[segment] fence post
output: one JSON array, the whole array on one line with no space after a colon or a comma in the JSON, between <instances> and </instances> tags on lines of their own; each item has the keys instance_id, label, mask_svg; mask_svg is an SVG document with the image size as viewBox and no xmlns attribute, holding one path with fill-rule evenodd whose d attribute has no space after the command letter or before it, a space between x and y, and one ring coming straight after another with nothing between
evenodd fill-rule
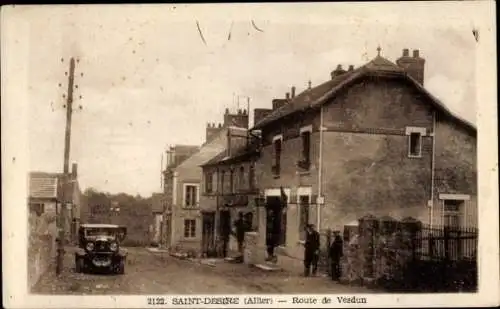
<instances>
[{"instance_id":1,"label":"fence post","mask_svg":"<svg viewBox=\"0 0 500 309\"><path fill-rule=\"evenodd\" d=\"M444 245L445 260L448 261L449 261L449 227L445 225L443 229Z\"/></svg>"}]
</instances>

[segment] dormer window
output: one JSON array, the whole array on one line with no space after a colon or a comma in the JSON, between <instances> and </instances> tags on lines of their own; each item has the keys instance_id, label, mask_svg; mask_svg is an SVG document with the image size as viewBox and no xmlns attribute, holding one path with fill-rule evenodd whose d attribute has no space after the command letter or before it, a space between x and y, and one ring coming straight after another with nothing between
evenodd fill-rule
<instances>
[{"instance_id":1,"label":"dormer window","mask_svg":"<svg viewBox=\"0 0 500 309\"><path fill-rule=\"evenodd\" d=\"M426 130L425 128L417 127L407 127L406 130L406 134L408 137L408 157L413 158L420 158L422 155L422 137L426 135Z\"/></svg>"}]
</instances>

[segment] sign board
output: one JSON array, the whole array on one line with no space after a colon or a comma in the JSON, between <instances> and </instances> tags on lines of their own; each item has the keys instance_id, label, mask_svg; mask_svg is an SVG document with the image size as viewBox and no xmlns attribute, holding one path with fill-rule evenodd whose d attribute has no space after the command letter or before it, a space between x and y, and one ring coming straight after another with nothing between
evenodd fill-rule
<instances>
[{"instance_id":1,"label":"sign board","mask_svg":"<svg viewBox=\"0 0 500 309\"><path fill-rule=\"evenodd\" d=\"M324 196L318 196L316 200L316 203L319 205L323 205L325 201L324 200Z\"/></svg>"}]
</instances>

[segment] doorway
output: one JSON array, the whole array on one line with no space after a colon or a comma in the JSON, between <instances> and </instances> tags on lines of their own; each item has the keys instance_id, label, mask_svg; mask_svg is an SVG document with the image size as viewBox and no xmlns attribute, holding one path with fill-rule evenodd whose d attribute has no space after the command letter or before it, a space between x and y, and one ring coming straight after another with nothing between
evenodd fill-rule
<instances>
[{"instance_id":1,"label":"doorway","mask_svg":"<svg viewBox=\"0 0 500 309\"><path fill-rule=\"evenodd\" d=\"M229 243L231 232L231 215L229 210L221 210L220 213L219 229L220 233L221 241L220 253L223 257L227 257L228 247L229 247Z\"/></svg>"},{"instance_id":2,"label":"doorway","mask_svg":"<svg viewBox=\"0 0 500 309\"><path fill-rule=\"evenodd\" d=\"M283 220L282 207L281 200L279 196L268 196L266 199L266 246L272 246L274 247L283 243L284 243L284 234L282 230Z\"/></svg>"},{"instance_id":3,"label":"doorway","mask_svg":"<svg viewBox=\"0 0 500 309\"><path fill-rule=\"evenodd\" d=\"M202 215L202 253L207 257L215 257L216 253L215 246L215 234L214 230L215 226L215 212L204 212Z\"/></svg>"}]
</instances>

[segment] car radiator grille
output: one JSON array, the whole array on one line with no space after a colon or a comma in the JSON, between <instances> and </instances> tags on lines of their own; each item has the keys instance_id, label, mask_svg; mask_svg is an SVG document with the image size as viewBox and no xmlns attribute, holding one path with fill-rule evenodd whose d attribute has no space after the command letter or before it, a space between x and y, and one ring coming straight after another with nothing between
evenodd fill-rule
<instances>
[{"instance_id":1,"label":"car radiator grille","mask_svg":"<svg viewBox=\"0 0 500 309\"><path fill-rule=\"evenodd\" d=\"M109 244L107 242L103 241L97 241L95 244L95 250L96 252L100 252L109 251Z\"/></svg>"}]
</instances>

